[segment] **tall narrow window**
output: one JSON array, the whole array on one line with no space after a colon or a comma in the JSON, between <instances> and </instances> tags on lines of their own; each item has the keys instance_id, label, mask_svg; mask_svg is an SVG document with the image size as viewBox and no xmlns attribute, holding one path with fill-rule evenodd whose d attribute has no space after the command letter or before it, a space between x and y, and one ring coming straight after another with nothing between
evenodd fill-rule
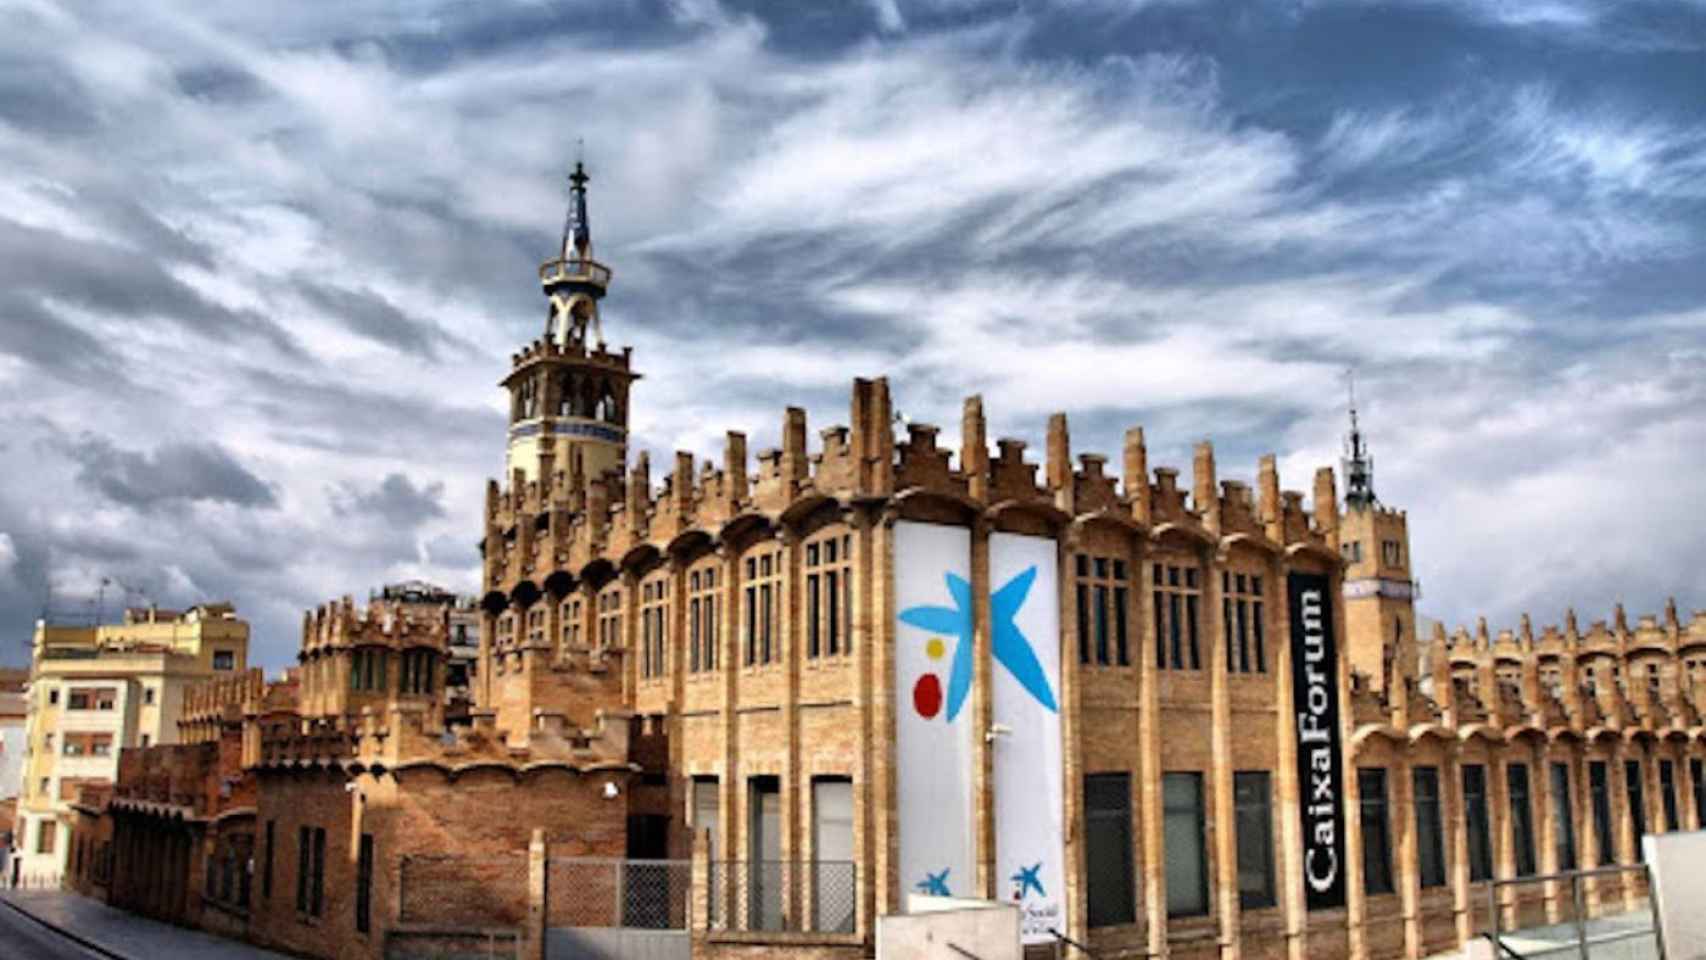
<instances>
[{"instance_id":1,"label":"tall narrow window","mask_svg":"<svg viewBox=\"0 0 1706 960\"><path fill-rule=\"evenodd\" d=\"M1701 758L1691 758L1689 761L1690 779L1695 804L1696 828L1706 828L1706 765Z\"/></svg>"},{"instance_id":2,"label":"tall narrow window","mask_svg":"<svg viewBox=\"0 0 1706 960\"><path fill-rule=\"evenodd\" d=\"M1659 763L1661 798L1665 819L1665 830L1670 833L1680 829L1680 820L1676 790L1673 760L1661 759Z\"/></svg>"},{"instance_id":3,"label":"tall narrow window","mask_svg":"<svg viewBox=\"0 0 1706 960\"><path fill-rule=\"evenodd\" d=\"M1625 778L1637 860L1645 863L1645 853L1642 838L1647 834L1647 821L1641 765L1638 760L1625 761Z\"/></svg>"},{"instance_id":4,"label":"tall narrow window","mask_svg":"<svg viewBox=\"0 0 1706 960\"><path fill-rule=\"evenodd\" d=\"M1386 770L1382 768L1362 768L1357 771L1360 800L1360 822L1363 840L1363 871L1365 892L1369 894L1385 894L1394 891L1391 871L1389 813Z\"/></svg>"},{"instance_id":5,"label":"tall narrow window","mask_svg":"<svg viewBox=\"0 0 1706 960\"><path fill-rule=\"evenodd\" d=\"M1267 666L1263 620L1264 607L1262 590L1263 578L1259 575L1222 571L1222 582L1228 669L1232 672L1266 672Z\"/></svg>"},{"instance_id":6,"label":"tall narrow window","mask_svg":"<svg viewBox=\"0 0 1706 960\"><path fill-rule=\"evenodd\" d=\"M746 557L744 566L745 580L744 589L745 665L752 666L773 663L779 658L779 635L780 581L783 554L779 548L764 548Z\"/></svg>"},{"instance_id":7,"label":"tall narrow window","mask_svg":"<svg viewBox=\"0 0 1706 960\"><path fill-rule=\"evenodd\" d=\"M1444 886L1446 882L1446 866L1443 838L1441 802L1437 767L1419 766L1412 769L1417 845L1418 872L1421 888Z\"/></svg>"},{"instance_id":8,"label":"tall narrow window","mask_svg":"<svg viewBox=\"0 0 1706 960\"><path fill-rule=\"evenodd\" d=\"M754 776L748 780L747 921L753 930L780 930L783 918L783 869L781 850L781 822L779 778L772 776Z\"/></svg>"},{"instance_id":9,"label":"tall narrow window","mask_svg":"<svg viewBox=\"0 0 1706 960\"><path fill-rule=\"evenodd\" d=\"M1569 767L1567 763L1555 762L1550 765L1550 781L1552 805L1554 817L1555 851L1558 871L1573 870L1577 868L1577 854L1570 785Z\"/></svg>"},{"instance_id":10,"label":"tall narrow window","mask_svg":"<svg viewBox=\"0 0 1706 960\"><path fill-rule=\"evenodd\" d=\"M620 584L613 584L598 593L596 600L597 626L597 640L600 649L607 650L617 648L623 644L622 623L623 592Z\"/></svg>"},{"instance_id":11,"label":"tall narrow window","mask_svg":"<svg viewBox=\"0 0 1706 960\"><path fill-rule=\"evenodd\" d=\"M1163 774L1165 880L1168 914L1171 918L1206 914L1208 910L1206 853L1205 848L1202 774L1194 772Z\"/></svg>"},{"instance_id":12,"label":"tall narrow window","mask_svg":"<svg viewBox=\"0 0 1706 960\"><path fill-rule=\"evenodd\" d=\"M1134 923L1136 917L1134 887L1130 774L1122 772L1085 775L1084 792L1088 924L1092 928Z\"/></svg>"},{"instance_id":13,"label":"tall narrow window","mask_svg":"<svg viewBox=\"0 0 1706 960\"><path fill-rule=\"evenodd\" d=\"M692 829L695 834L709 833L708 860L713 863L719 862L720 792L719 779L714 776L695 776L692 781Z\"/></svg>"},{"instance_id":14,"label":"tall narrow window","mask_svg":"<svg viewBox=\"0 0 1706 960\"><path fill-rule=\"evenodd\" d=\"M1461 767L1464 798L1464 809L1468 863L1471 882L1482 881L1492 878L1492 850L1490 838L1490 822L1485 767L1477 763Z\"/></svg>"},{"instance_id":15,"label":"tall narrow window","mask_svg":"<svg viewBox=\"0 0 1706 960\"><path fill-rule=\"evenodd\" d=\"M640 626L641 630L641 677L646 678L656 678L664 676L667 671L666 656L666 640L669 609L668 604L668 573L664 572L652 576L641 584Z\"/></svg>"},{"instance_id":16,"label":"tall narrow window","mask_svg":"<svg viewBox=\"0 0 1706 960\"><path fill-rule=\"evenodd\" d=\"M842 655L851 652L851 609L847 601L852 570L851 535L844 533L834 533L805 543L806 601L806 653L808 658Z\"/></svg>"},{"instance_id":17,"label":"tall narrow window","mask_svg":"<svg viewBox=\"0 0 1706 960\"><path fill-rule=\"evenodd\" d=\"M570 596L560 606L562 651L579 650L583 642L583 599L579 596Z\"/></svg>"},{"instance_id":18,"label":"tall narrow window","mask_svg":"<svg viewBox=\"0 0 1706 960\"><path fill-rule=\"evenodd\" d=\"M274 857L275 829L275 820L267 820L265 829L262 881L262 899L270 899L272 892L272 881Z\"/></svg>"},{"instance_id":19,"label":"tall narrow window","mask_svg":"<svg viewBox=\"0 0 1706 960\"><path fill-rule=\"evenodd\" d=\"M1126 606L1129 597L1127 565L1124 559L1079 553L1075 559L1076 587L1080 661L1084 664L1130 666L1130 657Z\"/></svg>"},{"instance_id":20,"label":"tall narrow window","mask_svg":"<svg viewBox=\"0 0 1706 960\"><path fill-rule=\"evenodd\" d=\"M1266 771L1235 772L1234 786L1239 902L1243 909L1255 909L1274 906L1275 895L1270 776Z\"/></svg>"},{"instance_id":21,"label":"tall narrow window","mask_svg":"<svg viewBox=\"0 0 1706 960\"><path fill-rule=\"evenodd\" d=\"M853 812L853 792L851 779L846 777L817 777L812 780L814 867L815 930L850 934L855 929L856 893L854 879Z\"/></svg>"},{"instance_id":22,"label":"tall narrow window","mask_svg":"<svg viewBox=\"0 0 1706 960\"><path fill-rule=\"evenodd\" d=\"M313 855L310 897L310 913L317 918L322 915L324 898L324 876L326 845L326 832L324 828L315 828L313 832Z\"/></svg>"},{"instance_id":23,"label":"tall narrow window","mask_svg":"<svg viewBox=\"0 0 1706 960\"><path fill-rule=\"evenodd\" d=\"M1157 564L1153 566L1154 596L1156 614L1157 666L1161 668L1200 670L1202 666L1199 638L1199 607L1201 594L1198 567Z\"/></svg>"},{"instance_id":24,"label":"tall narrow window","mask_svg":"<svg viewBox=\"0 0 1706 960\"><path fill-rule=\"evenodd\" d=\"M367 933L370 929L370 910L374 863L374 839L372 834L364 833L360 835L358 858L358 869L355 910L355 924L358 932Z\"/></svg>"},{"instance_id":25,"label":"tall narrow window","mask_svg":"<svg viewBox=\"0 0 1706 960\"><path fill-rule=\"evenodd\" d=\"M689 574L688 646L691 672L703 672L715 670L717 666L718 621L718 567L714 561L694 568Z\"/></svg>"},{"instance_id":26,"label":"tall narrow window","mask_svg":"<svg viewBox=\"0 0 1706 960\"><path fill-rule=\"evenodd\" d=\"M309 908L309 896L310 874L313 862L312 831L308 826L301 826L298 835L298 856L296 908L299 913L307 913Z\"/></svg>"},{"instance_id":27,"label":"tall narrow window","mask_svg":"<svg viewBox=\"0 0 1706 960\"><path fill-rule=\"evenodd\" d=\"M1590 761L1589 766L1590 798L1599 858L1598 865L1604 866L1616 863L1616 849L1608 782L1608 765L1602 761Z\"/></svg>"},{"instance_id":28,"label":"tall narrow window","mask_svg":"<svg viewBox=\"0 0 1706 960\"><path fill-rule=\"evenodd\" d=\"M1518 876L1534 875L1536 870L1531 798L1527 765L1512 762L1506 766L1508 792L1511 808L1511 825L1515 858L1515 868Z\"/></svg>"}]
</instances>

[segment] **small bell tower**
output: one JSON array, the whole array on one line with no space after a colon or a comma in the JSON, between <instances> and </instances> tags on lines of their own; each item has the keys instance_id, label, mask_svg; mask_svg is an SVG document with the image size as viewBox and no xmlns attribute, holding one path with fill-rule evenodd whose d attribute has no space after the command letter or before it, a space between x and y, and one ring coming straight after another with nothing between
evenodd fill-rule
<instances>
[{"instance_id":1,"label":"small bell tower","mask_svg":"<svg viewBox=\"0 0 1706 960\"><path fill-rule=\"evenodd\" d=\"M1373 491L1373 464L1359 425L1353 381L1349 406L1350 432L1346 439L1346 455L1342 464L1346 494L1340 525L1341 551L1346 562L1343 585L1347 644L1353 669L1365 673L1376 690L1386 691L1393 678L1393 666L1410 681L1415 679L1418 642L1414 604L1420 593L1412 574L1406 513L1382 506Z\"/></svg>"},{"instance_id":2,"label":"small bell tower","mask_svg":"<svg viewBox=\"0 0 1706 960\"><path fill-rule=\"evenodd\" d=\"M588 217L586 184L591 180L578 160L570 178L571 200L558 254L541 265L538 275L548 304L543 336L513 356L512 372L501 382L511 396L506 477L519 470L530 480L549 480L547 473L561 470L591 478L612 470L620 471L625 465L630 388L639 375L631 369L631 348L612 354L604 342L598 306L609 288L612 271L594 258Z\"/></svg>"}]
</instances>

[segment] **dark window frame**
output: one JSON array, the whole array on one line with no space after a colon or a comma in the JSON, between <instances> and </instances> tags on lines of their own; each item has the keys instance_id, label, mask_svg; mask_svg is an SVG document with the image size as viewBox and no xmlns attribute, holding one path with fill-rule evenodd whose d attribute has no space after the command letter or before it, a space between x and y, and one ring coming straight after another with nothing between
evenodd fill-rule
<instances>
[{"instance_id":1,"label":"dark window frame","mask_svg":"<svg viewBox=\"0 0 1706 960\"><path fill-rule=\"evenodd\" d=\"M1448 867L1444 842L1444 820L1438 768L1433 766L1417 766L1412 768L1412 805L1415 813L1417 848L1417 865L1419 881L1422 888L1441 887L1447 885Z\"/></svg>"},{"instance_id":2,"label":"dark window frame","mask_svg":"<svg viewBox=\"0 0 1706 960\"><path fill-rule=\"evenodd\" d=\"M1083 786L1086 848L1086 890L1088 927L1095 928L1133 924L1137 921L1135 860L1133 844L1131 774L1127 772L1085 774Z\"/></svg>"},{"instance_id":3,"label":"dark window frame","mask_svg":"<svg viewBox=\"0 0 1706 960\"><path fill-rule=\"evenodd\" d=\"M1277 905L1274 853L1274 838L1271 776L1268 771L1239 771L1234 773L1234 811L1236 856L1240 907L1244 910L1268 908ZM1252 867L1259 878L1259 887L1246 888L1247 867Z\"/></svg>"},{"instance_id":4,"label":"dark window frame","mask_svg":"<svg viewBox=\"0 0 1706 960\"><path fill-rule=\"evenodd\" d=\"M1363 880L1365 893L1369 895L1382 895L1394 892L1391 851L1391 828L1390 805L1387 784L1387 771L1383 766L1357 769L1359 800L1359 819L1363 840Z\"/></svg>"}]
</instances>

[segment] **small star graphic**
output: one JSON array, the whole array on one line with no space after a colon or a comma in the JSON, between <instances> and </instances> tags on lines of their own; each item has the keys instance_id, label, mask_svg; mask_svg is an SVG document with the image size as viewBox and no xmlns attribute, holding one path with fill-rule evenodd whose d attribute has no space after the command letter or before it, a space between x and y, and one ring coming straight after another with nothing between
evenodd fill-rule
<instances>
[{"instance_id":1,"label":"small star graphic","mask_svg":"<svg viewBox=\"0 0 1706 960\"><path fill-rule=\"evenodd\" d=\"M1040 881L1039 875L1042 864L1040 861L1031 867L1020 866L1018 871L1009 879L1019 885L1018 897L1022 898L1028 890L1034 889L1037 896L1042 897L1047 895Z\"/></svg>"},{"instance_id":2,"label":"small star graphic","mask_svg":"<svg viewBox=\"0 0 1706 960\"><path fill-rule=\"evenodd\" d=\"M916 889L925 894L944 897L952 895L947 885L947 878L951 868L945 868L939 873L933 874L926 871L924 880L915 885Z\"/></svg>"}]
</instances>

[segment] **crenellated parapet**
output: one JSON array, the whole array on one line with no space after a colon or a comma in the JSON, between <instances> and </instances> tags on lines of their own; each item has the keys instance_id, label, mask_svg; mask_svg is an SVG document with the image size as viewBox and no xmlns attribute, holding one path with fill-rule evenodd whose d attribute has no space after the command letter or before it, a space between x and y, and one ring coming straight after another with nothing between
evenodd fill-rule
<instances>
[{"instance_id":1,"label":"crenellated parapet","mask_svg":"<svg viewBox=\"0 0 1706 960\"><path fill-rule=\"evenodd\" d=\"M1435 642L1444 644L1443 671L1449 676L1459 724L1469 711L1463 697L1472 692L1487 712L1482 721L1500 727L1524 724L1547 730L1565 728L1581 733L1598 728L1628 731L1699 731L1706 699L1706 611L1696 612L1687 623L1681 621L1671 600L1662 616L1641 616L1632 624L1620 603L1609 619L1593 621L1582 631L1574 610L1567 611L1562 625L1546 625L1536 632L1527 613L1521 616L1517 627L1491 634L1483 617L1473 633L1460 627L1447 638L1441 628Z\"/></svg>"},{"instance_id":2,"label":"crenellated parapet","mask_svg":"<svg viewBox=\"0 0 1706 960\"><path fill-rule=\"evenodd\" d=\"M482 578L489 610L530 606L553 577L576 582L589 567L615 571L697 536L720 543L728 529L752 519L783 524L802 503L831 501L845 506L889 500L902 495L930 495L987 509L1006 504L1046 505L1074 517L1115 513L1148 529L1180 525L1210 537L1237 535L1282 547L1303 542L1329 548L1338 519L1330 470L1314 492L1330 502L1326 512L1305 510L1303 492L1281 490L1272 457L1263 460L1258 484L1216 479L1211 445L1199 444L1190 489L1181 488L1178 469L1160 466L1150 470L1141 427L1128 433L1119 476L1110 473L1108 456L1084 452L1073 459L1065 414L1050 418L1045 463L1027 461L1024 441L1003 438L989 451L981 397L966 401L960 451L941 446L938 426L908 422L902 439L895 439L887 381L879 379L854 382L850 426L836 425L820 431L817 449L811 449L806 411L789 407L783 415L781 447L761 450L749 464L744 434L728 433L720 470L707 463L697 469L691 452L676 452L671 469L658 483L643 452L622 471L589 476L561 463L540 479L515 471L507 485L488 485Z\"/></svg>"}]
</instances>

